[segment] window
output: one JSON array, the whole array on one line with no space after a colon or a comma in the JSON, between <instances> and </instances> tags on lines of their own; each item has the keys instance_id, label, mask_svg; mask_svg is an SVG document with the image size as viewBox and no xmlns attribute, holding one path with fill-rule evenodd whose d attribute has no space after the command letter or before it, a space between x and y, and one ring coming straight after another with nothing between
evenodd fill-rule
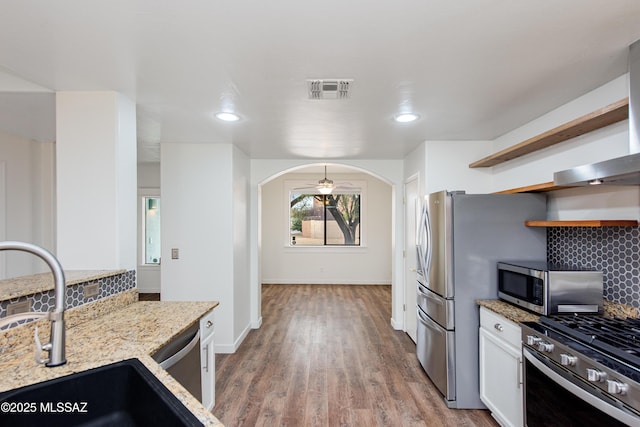
<instances>
[{"instance_id":1,"label":"window","mask_svg":"<svg viewBox=\"0 0 640 427\"><path fill-rule=\"evenodd\" d=\"M160 264L161 256L160 221L160 197L143 197L143 218L144 228L143 226L144 235L143 256L144 264L149 265L153 265Z\"/></svg>"},{"instance_id":2,"label":"window","mask_svg":"<svg viewBox=\"0 0 640 427\"><path fill-rule=\"evenodd\" d=\"M361 246L361 191L337 192L328 195L318 194L312 194L303 191L289 190L289 245L294 246Z\"/></svg>"}]
</instances>

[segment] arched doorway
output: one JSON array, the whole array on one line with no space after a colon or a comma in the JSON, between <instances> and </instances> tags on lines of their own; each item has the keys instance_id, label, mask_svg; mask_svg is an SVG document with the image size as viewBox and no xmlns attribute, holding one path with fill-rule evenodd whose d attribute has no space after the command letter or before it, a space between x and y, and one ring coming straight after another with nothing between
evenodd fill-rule
<instances>
[{"instance_id":1,"label":"arched doorway","mask_svg":"<svg viewBox=\"0 0 640 427\"><path fill-rule=\"evenodd\" d=\"M258 328L261 323L261 284L270 282L301 283L298 279L301 269L309 272L304 283L368 284L380 281L380 275L362 275L361 266L352 265L350 270L343 251L356 249L360 254L379 251L375 255L387 260L387 274L383 280L392 285L392 317L390 321L394 328L403 329L403 281L402 277L403 219L398 207L402 202L402 191L395 190L402 187L402 161L363 161L315 163L307 161L277 161L261 160L252 162L252 189L256 189L251 201L256 203L252 213L252 239L257 243L253 246L251 275L252 283L252 328ZM363 213L363 228L369 221L372 227L363 238L364 246L357 248L333 248L329 251L317 247L307 248L302 252L290 245L287 226L289 219L282 217L286 202L284 181L299 180L309 182L317 181L323 177L322 167L326 164L328 168L329 178L338 177L344 181L349 174L373 183L372 192L377 184L386 187L387 194L385 203L387 211L385 230L388 235L384 250L373 250L377 225L370 213ZM287 265L296 267L296 271L285 272ZM341 263L337 268L335 261L340 258ZM280 210L279 218L272 213Z\"/></svg>"}]
</instances>

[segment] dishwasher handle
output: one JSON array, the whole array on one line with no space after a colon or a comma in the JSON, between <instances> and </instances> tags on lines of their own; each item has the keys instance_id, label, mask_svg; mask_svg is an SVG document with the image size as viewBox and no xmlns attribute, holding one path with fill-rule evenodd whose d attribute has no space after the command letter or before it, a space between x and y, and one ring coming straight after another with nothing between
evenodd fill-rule
<instances>
[{"instance_id":1,"label":"dishwasher handle","mask_svg":"<svg viewBox=\"0 0 640 427\"><path fill-rule=\"evenodd\" d=\"M166 370L170 368L178 362L196 346L198 345L200 338L200 332L199 329L189 343L174 354L159 363L162 368Z\"/></svg>"}]
</instances>

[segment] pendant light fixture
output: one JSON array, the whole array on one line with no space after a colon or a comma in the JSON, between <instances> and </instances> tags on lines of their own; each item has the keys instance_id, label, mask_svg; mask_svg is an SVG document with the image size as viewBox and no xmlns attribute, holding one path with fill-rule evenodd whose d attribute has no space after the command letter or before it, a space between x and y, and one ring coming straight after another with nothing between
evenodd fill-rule
<instances>
[{"instance_id":1,"label":"pendant light fixture","mask_svg":"<svg viewBox=\"0 0 640 427\"><path fill-rule=\"evenodd\" d=\"M332 180L328 179L326 175L327 166L325 164L324 169L324 178L318 181L318 184L316 188L321 194L326 195L331 194L334 188L334 183Z\"/></svg>"}]
</instances>

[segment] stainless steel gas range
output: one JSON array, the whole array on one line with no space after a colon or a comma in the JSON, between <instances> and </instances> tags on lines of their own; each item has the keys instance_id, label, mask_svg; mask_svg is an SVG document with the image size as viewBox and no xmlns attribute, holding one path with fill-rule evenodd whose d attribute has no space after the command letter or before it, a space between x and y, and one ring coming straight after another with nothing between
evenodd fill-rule
<instances>
[{"instance_id":1,"label":"stainless steel gas range","mask_svg":"<svg viewBox=\"0 0 640 427\"><path fill-rule=\"evenodd\" d=\"M524 322L522 326L525 390L525 425L529 427L550 426L640 426L640 319L614 319L597 316L578 315L572 316L557 316L541 317L540 322Z\"/></svg>"}]
</instances>

